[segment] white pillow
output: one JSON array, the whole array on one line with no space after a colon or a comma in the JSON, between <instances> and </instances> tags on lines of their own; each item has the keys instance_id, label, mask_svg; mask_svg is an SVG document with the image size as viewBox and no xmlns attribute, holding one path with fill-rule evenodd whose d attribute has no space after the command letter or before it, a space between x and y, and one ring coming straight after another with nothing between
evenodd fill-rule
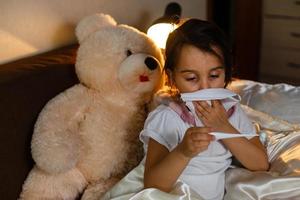
<instances>
[{"instance_id":1,"label":"white pillow","mask_svg":"<svg viewBox=\"0 0 300 200\"><path fill-rule=\"evenodd\" d=\"M248 106L252 108L269 114L292 123L300 123L300 87L281 83L282 84L269 84L252 81L244 80L235 80L230 84L228 88L239 94L242 98L241 103Z\"/></svg>"}]
</instances>

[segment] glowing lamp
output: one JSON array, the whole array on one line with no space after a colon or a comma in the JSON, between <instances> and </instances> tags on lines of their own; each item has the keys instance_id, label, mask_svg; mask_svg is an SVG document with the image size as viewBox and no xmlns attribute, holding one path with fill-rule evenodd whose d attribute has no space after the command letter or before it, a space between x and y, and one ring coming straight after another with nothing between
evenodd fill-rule
<instances>
[{"instance_id":1,"label":"glowing lamp","mask_svg":"<svg viewBox=\"0 0 300 200\"><path fill-rule=\"evenodd\" d=\"M172 31L176 29L178 24L180 20L181 12L181 7L178 3L172 2L167 5L164 15L153 22L153 23L148 30L147 33L148 36L153 39L156 44L162 49L166 48L165 47L168 36Z\"/></svg>"}]
</instances>

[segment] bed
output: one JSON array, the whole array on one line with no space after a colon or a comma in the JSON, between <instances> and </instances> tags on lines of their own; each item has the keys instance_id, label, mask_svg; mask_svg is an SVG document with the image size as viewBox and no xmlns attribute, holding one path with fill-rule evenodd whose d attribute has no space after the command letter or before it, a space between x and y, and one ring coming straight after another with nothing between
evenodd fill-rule
<instances>
[{"instance_id":1,"label":"bed","mask_svg":"<svg viewBox=\"0 0 300 200\"><path fill-rule=\"evenodd\" d=\"M242 107L258 129L260 137L266 148L269 156L270 168L267 172L252 172L238 165L232 165L226 172L226 192L224 198L226 200L282 200L286 199L291 200L295 200L300 199L300 87L284 84L269 84L245 80L234 80L230 86L232 90L240 94L242 98ZM200 200L203 199L193 191L184 183L178 181L170 193L166 193L153 188L143 189L143 178L144 164L143 160L140 164L110 190L105 195L102 199L124 200L127 199L152 199L177 200L187 199Z\"/></svg>"}]
</instances>

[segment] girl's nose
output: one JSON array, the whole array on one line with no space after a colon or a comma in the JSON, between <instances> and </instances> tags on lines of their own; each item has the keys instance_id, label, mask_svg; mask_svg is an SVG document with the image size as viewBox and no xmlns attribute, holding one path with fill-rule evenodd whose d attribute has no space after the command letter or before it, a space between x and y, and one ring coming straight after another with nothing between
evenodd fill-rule
<instances>
[{"instance_id":1,"label":"girl's nose","mask_svg":"<svg viewBox=\"0 0 300 200\"><path fill-rule=\"evenodd\" d=\"M199 90L204 89L210 88L208 80L204 79L205 80L202 79L199 84Z\"/></svg>"}]
</instances>

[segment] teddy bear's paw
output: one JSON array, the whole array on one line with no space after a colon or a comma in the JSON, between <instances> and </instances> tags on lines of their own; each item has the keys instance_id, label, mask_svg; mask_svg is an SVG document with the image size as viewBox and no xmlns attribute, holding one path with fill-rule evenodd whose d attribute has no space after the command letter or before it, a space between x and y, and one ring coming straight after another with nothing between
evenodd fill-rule
<instances>
[{"instance_id":1,"label":"teddy bear's paw","mask_svg":"<svg viewBox=\"0 0 300 200\"><path fill-rule=\"evenodd\" d=\"M87 181L78 169L73 169L66 173L60 174L48 174L40 170L35 166L31 171L23 186L23 190L20 196L20 200L72 200L76 198L83 190L87 184Z\"/></svg>"}]
</instances>

